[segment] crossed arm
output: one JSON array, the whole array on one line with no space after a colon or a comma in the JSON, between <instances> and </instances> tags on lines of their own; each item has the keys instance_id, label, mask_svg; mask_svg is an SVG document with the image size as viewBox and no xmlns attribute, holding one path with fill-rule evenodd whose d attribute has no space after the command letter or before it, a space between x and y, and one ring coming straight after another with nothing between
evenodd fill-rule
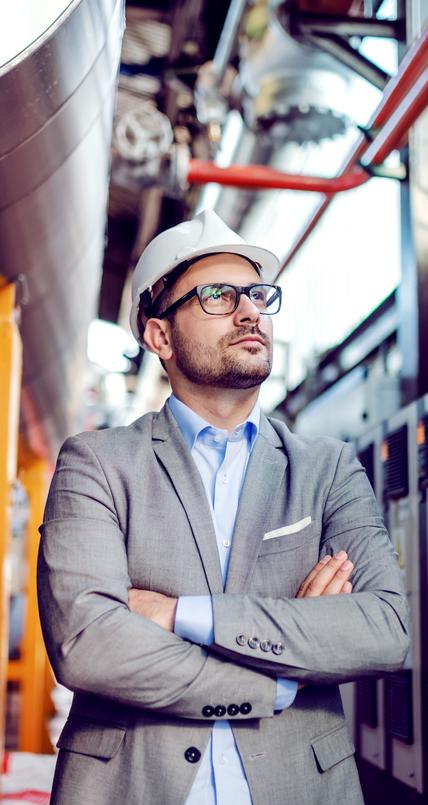
<instances>
[{"instance_id":1,"label":"crossed arm","mask_svg":"<svg viewBox=\"0 0 428 805\"><path fill-rule=\"evenodd\" d=\"M342 578L335 558L316 567L294 599L274 599L234 595L213 596L215 643L208 650L180 638L170 630L176 601L169 602L169 614L162 626L154 616L160 600L151 599L150 608L143 617L133 607L136 601L129 577L125 541L118 525L110 489L96 454L84 437L73 437L64 444L50 491L40 546L38 580L40 615L49 656L58 680L73 690L91 693L144 709L197 720L205 704L217 701L219 690L226 702L252 701L252 719L274 715L277 676L304 682L343 682L368 672L392 670L401 665L407 648L405 616L406 605L386 534L374 515L357 517L353 503L361 500L360 490L353 485L345 494L344 482L336 486L327 502L325 536L320 550L326 554L345 547L355 563L353 595L319 594L321 584L324 594L329 584ZM275 630L275 639L283 640L287 649L280 657L268 659L236 643L236 623L250 634L268 635ZM336 568L332 578L326 585L327 576Z\"/></svg>"},{"instance_id":2,"label":"crossed arm","mask_svg":"<svg viewBox=\"0 0 428 805\"><path fill-rule=\"evenodd\" d=\"M339 552L333 556L328 554L319 561L301 584L297 593L297 598L316 597L323 595L334 595L342 593L351 593L353 584L348 580L355 566L348 560L346 552ZM135 588L129 588L129 607L131 611L142 616L170 632L174 631L175 621L178 599L152 591Z\"/></svg>"}]
</instances>

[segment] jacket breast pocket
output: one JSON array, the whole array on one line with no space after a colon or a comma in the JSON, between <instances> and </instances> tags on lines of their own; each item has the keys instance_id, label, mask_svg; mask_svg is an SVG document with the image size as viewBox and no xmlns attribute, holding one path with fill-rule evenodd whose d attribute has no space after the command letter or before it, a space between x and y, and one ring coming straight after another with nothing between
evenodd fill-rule
<instances>
[{"instance_id":1,"label":"jacket breast pocket","mask_svg":"<svg viewBox=\"0 0 428 805\"><path fill-rule=\"evenodd\" d=\"M77 718L69 718L64 727L57 743L58 748L77 753L106 760L113 758L117 753L124 739L126 733L126 729L119 726Z\"/></svg>"},{"instance_id":2,"label":"jacket breast pocket","mask_svg":"<svg viewBox=\"0 0 428 805\"><path fill-rule=\"evenodd\" d=\"M318 522L312 522L307 527L299 531L278 536L261 542L251 581L249 585L249 592L256 595L284 598L294 598L301 583L318 561L319 557L320 527Z\"/></svg>"},{"instance_id":3,"label":"jacket breast pocket","mask_svg":"<svg viewBox=\"0 0 428 805\"><path fill-rule=\"evenodd\" d=\"M312 740L311 745L319 772L324 772L343 760L353 755L355 751L353 743L349 736L347 725L343 724L331 731Z\"/></svg>"},{"instance_id":4,"label":"jacket breast pocket","mask_svg":"<svg viewBox=\"0 0 428 805\"><path fill-rule=\"evenodd\" d=\"M311 521L307 525L297 530L290 533L280 533L284 529L279 528L264 535L259 552L259 558L266 556L283 552L306 546L315 540L320 538L320 531L319 526L316 521ZM284 531L289 527L285 526Z\"/></svg>"}]
</instances>

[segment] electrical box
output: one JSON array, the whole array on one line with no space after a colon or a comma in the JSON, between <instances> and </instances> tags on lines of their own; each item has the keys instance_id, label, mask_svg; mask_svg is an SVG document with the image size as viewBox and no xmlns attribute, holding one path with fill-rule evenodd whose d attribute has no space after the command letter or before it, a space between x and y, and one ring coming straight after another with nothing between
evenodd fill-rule
<instances>
[{"instance_id":1,"label":"electrical box","mask_svg":"<svg viewBox=\"0 0 428 805\"><path fill-rule=\"evenodd\" d=\"M423 785L422 717L421 706L421 636L420 613L420 547L417 432L418 426L418 403L413 403L400 411L387 421L381 446L382 480L385 519L391 540L397 553L400 569L410 608L410 634L411 644L404 668L398 672L386 675L384 683L385 734L386 740L385 751L386 767L393 777L422 793Z\"/></svg>"},{"instance_id":2,"label":"electrical box","mask_svg":"<svg viewBox=\"0 0 428 805\"><path fill-rule=\"evenodd\" d=\"M384 680L372 677L368 677L355 683L355 741L358 754L367 761L381 769L385 770L385 722L384 699ZM357 440L356 447L358 457L366 472L381 509L383 509L382 497L383 481L383 465L380 459L383 436L383 427L379 426L366 433Z\"/></svg>"}]
</instances>

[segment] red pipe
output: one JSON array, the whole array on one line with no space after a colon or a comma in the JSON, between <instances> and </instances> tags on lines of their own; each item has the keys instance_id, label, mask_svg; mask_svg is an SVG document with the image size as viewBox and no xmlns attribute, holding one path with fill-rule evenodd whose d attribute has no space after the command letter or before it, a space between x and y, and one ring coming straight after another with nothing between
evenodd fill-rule
<instances>
[{"instance_id":1,"label":"red pipe","mask_svg":"<svg viewBox=\"0 0 428 805\"><path fill-rule=\"evenodd\" d=\"M213 163L195 159L191 159L188 166L187 181L192 184L199 183L215 182L222 185L228 185L248 189L267 189L271 188L310 191L322 193L335 193L354 188L366 182L369 177L366 172L358 168L351 172L332 178L317 177L305 175L288 174L266 166L258 165L235 165L225 168L220 167Z\"/></svg>"},{"instance_id":2,"label":"red pipe","mask_svg":"<svg viewBox=\"0 0 428 805\"><path fill-rule=\"evenodd\" d=\"M376 129L383 125L395 110L397 106L403 99L423 70L427 67L428 59L428 25L417 40L416 39L403 58L396 75L389 81L378 108L375 113L370 124L370 128ZM332 196L326 196L315 208L312 214L282 262L281 266L276 278L277 280L294 258L332 201ZM361 136L350 154L341 172L346 172L359 160L367 145L365 138Z\"/></svg>"},{"instance_id":3,"label":"red pipe","mask_svg":"<svg viewBox=\"0 0 428 805\"><path fill-rule=\"evenodd\" d=\"M381 164L386 158L403 140L406 134L415 121L428 105L428 67L418 79L407 95L394 112L364 154L360 162L364 166Z\"/></svg>"}]
</instances>

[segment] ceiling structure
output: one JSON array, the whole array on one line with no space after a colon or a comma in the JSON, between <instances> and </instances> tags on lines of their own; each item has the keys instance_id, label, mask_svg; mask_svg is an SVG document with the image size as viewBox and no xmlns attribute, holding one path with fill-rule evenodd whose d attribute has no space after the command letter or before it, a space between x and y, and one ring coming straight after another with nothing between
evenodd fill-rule
<instances>
[{"instance_id":1,"label":"ceiling structure","mask_svg":"<svg viewBox=\"0 0 428 805\"><path fill-rule=\"evenodd\" d=\"M269 164L285 142L299 143L344 134L350 117L349 84L355 72L382 89L389 77L385 71L358 52L363 35L403 36L401 22L386 23L375 19L382 1L344 0L295 0L291 2L251 2L220 0L214 4L204 0L166 2L126 2L127 25L124 38L114 133L107 244L98 314L109 321L125 323L129 302L126 288L128 273L148 241L159 231L184 219L196 208L202 192L199 187L182 188L177 181L179 158L174 151L186 150L193 158L214 159L220 148L229 110L238 110L245 122L234 162ZM237 229L254 201L255 193L236 191L233 206L219 212ZM276 49L278 56L273 58L270 85L262 74L269 54ZM323 85L317 78L322 70L332 83ZM277 85L286 84L290 96L285 100ZM291 73L287 65L292 63L298 66ZM347 102L348 108L342 113L339 107ZM320 101L321 90L327 96Z\"/></svg>"},{"instance_id":2,"label":"ceiling structure","mask_svg":"<svg viewBox=\"0 0 428 805\"><path fill-rule=\"evenodd\" d=\"M279 155L301 154L301 144L330 141L348 130L353 110L346 106L355 75L380 91L389 75L360 51L365 36L403 37L402 23L380 21L375 17L382 2L279 0L182 0L126 3L126 18L111 142L112 101L122 27L121 0L74 0L64 6L60 14L13 58L0 61L0 83L3 115L0 130L0 167L3 188L0 200L0 246L3 252L2 273L11 281L22 283L22 332L24 343L22 426L34 451L54 457L65 436L79 428L79 405L82 397L86 334L90 319L97 315L106 321L126 323L129 306L129 276L139 254L155 233L186 218L199 206L204 191L183 181L182 159L219 160L232 122L238 132L228 158L240 163L274 164ZM232 227L240 229L256 201L256 193L228 190L220 194L218 210ZM104 219L109 162L110 178L106 248L102 259ZM132 361L131 373L138 373L142 354Z\"/></svg>"}]
</instances>

